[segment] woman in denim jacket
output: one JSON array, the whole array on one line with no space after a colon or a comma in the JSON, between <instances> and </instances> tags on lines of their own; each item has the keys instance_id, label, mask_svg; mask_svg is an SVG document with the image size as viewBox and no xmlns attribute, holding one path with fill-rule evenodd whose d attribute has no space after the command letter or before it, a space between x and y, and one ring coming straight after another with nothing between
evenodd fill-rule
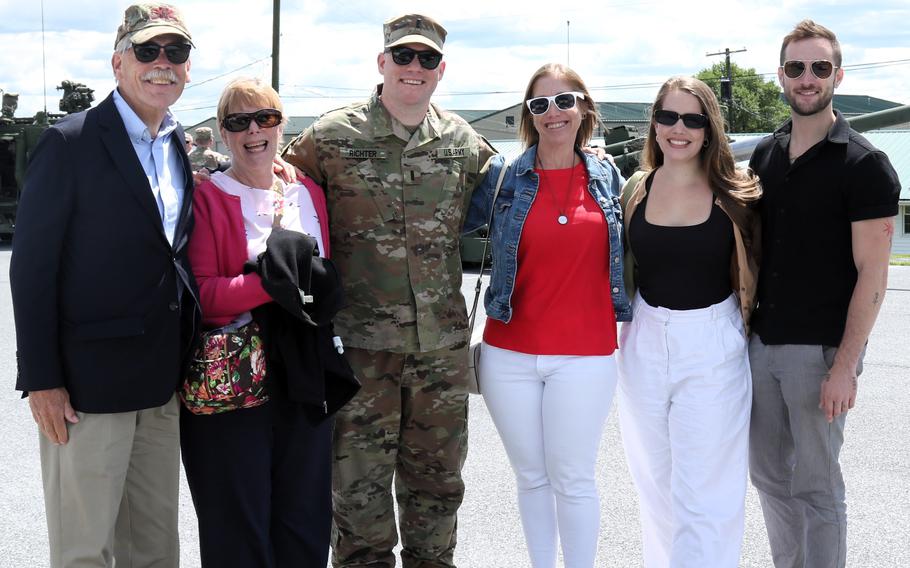
<instances>
[{"instance_id":1,"label":"woman in denim jacket","mask_svg":"<svg viewBox=\"0 0 910 568\"><path fill-rule=\"evenodd\" d=\"M519 131L527 150L509 166L494 206L491 234L493 255L491 283L485 298L487 318L480 362L481 390L516 475L519 508L533 568L555 568L559 538L566 568L592 568L596 556L600 511L595 481L595 463L604 423L609 412L618 376L613 354L617 346L616 321L630 320L631 308L623 284L622 222L619 195L622 179L616 168L578 150L590 140L597 118L596 107L579 75L561 64L548 64L539 69L528 83ZM504 159L496 157L482 186L475 191L466 230L486 222Z\"/></svg>"}]
</instances>

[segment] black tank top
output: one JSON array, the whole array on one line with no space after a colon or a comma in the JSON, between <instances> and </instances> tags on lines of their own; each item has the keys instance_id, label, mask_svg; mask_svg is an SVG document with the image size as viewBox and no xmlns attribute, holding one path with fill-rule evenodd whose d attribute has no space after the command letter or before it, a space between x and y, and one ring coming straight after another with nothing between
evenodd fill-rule
<instances>
[{"instance_id":1,"label":"black tank top","mask_svg":"<svg viewBox=\"0 0 910 568\"><path fill-rule=\"evenodd\" d=\"M716 203L712 204L711 213L704 223L688 226L663 226L650 224L645 217L647 194L633 214L629 228L629 240L638 268L638 287L643 298L649 305L677 310L699 309L718 303L726 299L732 292L730 268L734 245L733 227L730 219ZM646 182L648 191L652 182L650 177Z\"/></svg>"}]
</instances>

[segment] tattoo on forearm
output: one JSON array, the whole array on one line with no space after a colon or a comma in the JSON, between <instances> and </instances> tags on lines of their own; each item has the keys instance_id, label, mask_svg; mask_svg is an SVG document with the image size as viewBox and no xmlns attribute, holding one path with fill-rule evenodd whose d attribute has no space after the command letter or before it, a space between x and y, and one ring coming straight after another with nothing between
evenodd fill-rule
<instances>
[{"instance_id":1,"label":"tattoo on forearm","mask_svg":"<svg viewBox=\"0 0 910 568\"><path fill-rule=\"evenodd\" d=\"M873 306L877 306L879 304L880 298L880 294L877 290L874 294L872 302Z\"/></svg>"}]
</instances>

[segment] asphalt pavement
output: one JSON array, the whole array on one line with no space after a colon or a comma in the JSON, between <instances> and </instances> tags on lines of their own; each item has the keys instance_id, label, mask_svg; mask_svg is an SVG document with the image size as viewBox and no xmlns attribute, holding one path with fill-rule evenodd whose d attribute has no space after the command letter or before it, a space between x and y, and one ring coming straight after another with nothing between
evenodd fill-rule
<instances>
[{"instance_id":1,"label":"asphalt pavement","mask_svg":"<svg viewBox=\"0 0 910 568\"><path fill-rule=\"evenodd\" d=\"M888 291L867 352L856 408L848 415L846 441L840 460L847 480L848 523L848 566L861 568L910 567L910 419L910 351L907 340L910 329L910 267L890 267ZM26 403L15 390L15 341L8 275L10 246L0 246L0 428L0 568L40 568L48 566L45 519L41 487L37 432ZM464 472L467 491L460 514L456 564L461 568L529 568L517 508L513 478L503 448L481 397L470 398L470 449ZM625 567L642 566L636 493L626 467L614 408L605 429L597 466L601 503L601 521L597 567ZM772 565L757 496L750 486L747 496L745 534L741 567L766 568ZM199 567L196 519L185 482L180 497L181 562L184 567ZM466 274L463 290L469 303L472 298L476 275Z\"/></svg>"}]
</instances>

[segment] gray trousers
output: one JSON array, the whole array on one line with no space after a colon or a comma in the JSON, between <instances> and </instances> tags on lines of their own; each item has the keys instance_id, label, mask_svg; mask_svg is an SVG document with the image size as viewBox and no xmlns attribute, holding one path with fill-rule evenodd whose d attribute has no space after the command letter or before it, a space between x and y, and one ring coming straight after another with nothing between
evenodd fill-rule
<instances>
[{"instance_id":1,"label":"gray trousers","mask_svg":"<svg viewBox=\"0 0 910 568\"><path fill-rule=\"evenodd\" d=\"M176 568L179 564L179 536L177 531L179 472L179 401L176 394L163 406L135 411L110 414L89 414L77 411L79 423L67 425L70 440L63 446L53 445L40 433L40 451L49 539L51 568L145 568Z\"/></svg>"},{"instance_id":2,"label":"gray trousers","mask_svg":"<svg viewBox=\"0 0 910 568\"><path fill-rule=\"evenodd\" d=\"M844 439L845 413L829 424L819 406L821 384L833 362L837 348L817 345L764 345L758 335L752 335L749 350L753 381L753 401L750 432L750 470L752 482L758 492L769 538L774 563L777 568L839 568L846 565L846 510L844 481L838 459ZM861 372L862 356L856 373Z\"/></svg>"}]
</instances>

